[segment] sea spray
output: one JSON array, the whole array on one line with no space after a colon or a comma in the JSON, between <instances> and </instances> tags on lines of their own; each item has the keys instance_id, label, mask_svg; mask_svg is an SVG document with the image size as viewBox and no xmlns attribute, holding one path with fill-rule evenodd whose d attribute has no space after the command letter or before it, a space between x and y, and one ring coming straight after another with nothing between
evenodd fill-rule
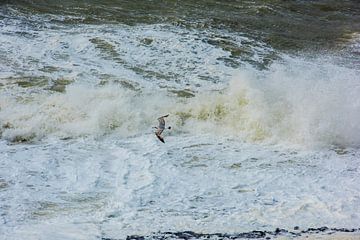
<instances>
[{"instance_id":1,"label":"sea spray","mask_svg":"<svg viewBox=\"0 0 360 240\"><path fill-rule=\"evenodd\" d=\"M319 59L310 59L285 57L283 61L273 64L268 71L242 70L230 81L226 89L209 92L197 92L193 98L181 98L166 90L159 90L154 94L144 89L139 92L126 89L120 85L110 85L91 87L84 85L69 85L65 93L46 93L32 94L32 98L25 102L19 101L15 97L3 96L0 117L3 124L9 123L12 127L2 128L3 138L12 141L30 138L40 139L48 135L53 135L64 138L89 135L98 136L115 133L122 137L134 135L149 131L159 115L169 113L175 132L211 133L225 135L238 136L247 141L290 142L301 145L355 147L360 146L359 127L353 120L360 118L360 103L358 99L360 92L357 70L352 69Z\"/></svg>"}]
</instances>

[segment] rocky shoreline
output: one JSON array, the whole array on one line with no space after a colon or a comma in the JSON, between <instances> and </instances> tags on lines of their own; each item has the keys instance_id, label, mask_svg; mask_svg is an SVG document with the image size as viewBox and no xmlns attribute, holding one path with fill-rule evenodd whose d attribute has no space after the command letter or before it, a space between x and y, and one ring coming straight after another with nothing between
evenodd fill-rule
<instances>
[{"instance_id":1,"label":"rocky shoreline","mask_svg":"<svg viewBox=\"0 0 360 240\"><path fill-rule=\"evenodd\" d=\"M147 236L133 235L125 237L128 240L147 240L154 239L158 240L173 239L182 239L186 240L195 239L215 239L219 240L226 239L270 239L283 237L286 238L300 238L304 237L309 238L309 236L321 234L322 236L326 235L328 236L335 235L339 233L360 233L360 228L328 228L330 227L310 228L302 230L297 226L292 230L280 229L278 228L273 231L253 231L249 232L228 234L229 233L198 233L190 231L174 232L163 232L153 233ZM114 238L102 238L102 240L119 240ZM356 236L360 238L359 234Z\"/></svg>"}]
</instances>

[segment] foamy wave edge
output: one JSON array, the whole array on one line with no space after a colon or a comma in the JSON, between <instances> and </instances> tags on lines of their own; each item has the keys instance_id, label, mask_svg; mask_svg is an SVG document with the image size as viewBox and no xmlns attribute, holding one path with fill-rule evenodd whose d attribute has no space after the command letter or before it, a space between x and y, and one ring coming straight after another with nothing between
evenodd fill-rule
<instances>
[{"instance_id":1,"label":"foamy wave edge","mask_svg":"<svg viewBox=\"0 0 360 240\"><path fill-rule=\"evenodd\" d=\"M225 136L233 136L248 141L277 143L290 142L301 145L322 146L336 145L343 147L360 147L360 126L357 122L360 117L360 81L357 69L352 69L319 59L310 61L305 59L287 57L282 62L274 63L268 71L260 72L250 69L240 71L223 91L198 93L192 98L178 98L166 91L153 92L145 90L141 92L128 90L116 85L110 85L94 87L75 84L68 86L65 93L39 94L33 95L26 101L4 94L0 95L0 117L2 138L11 141L38 139L50 136L62 138L74 138L82 136L101 136L111 133L124 137L151 132L151 127L156 125L158 116L169 113L168 123L175 129L170 134L180 134L184 132L195 134L207 133Z\"/></svg>"}]
</instances>

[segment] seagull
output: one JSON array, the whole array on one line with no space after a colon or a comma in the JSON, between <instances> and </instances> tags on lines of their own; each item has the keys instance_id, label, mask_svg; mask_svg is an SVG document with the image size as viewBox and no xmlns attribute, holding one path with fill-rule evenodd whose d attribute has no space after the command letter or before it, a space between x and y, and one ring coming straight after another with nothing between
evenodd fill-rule
<instances>
[{"instance_id":1,"label":"seagull","mask_svg":"<svg viewBox=\"0 0 360 240\"><path fill-rule=\"evenodd\" d=\"M164 139L161 135L162 133L165 129L165 119L163 119L169 116L169 114L166 115L162 116L158 118L159 123L158 127L153 127L156 129L157 129L155 133L155 134L161 142L165 143ZM167 129L171 129L170 125Z\"/></svg>"}]
</instances>

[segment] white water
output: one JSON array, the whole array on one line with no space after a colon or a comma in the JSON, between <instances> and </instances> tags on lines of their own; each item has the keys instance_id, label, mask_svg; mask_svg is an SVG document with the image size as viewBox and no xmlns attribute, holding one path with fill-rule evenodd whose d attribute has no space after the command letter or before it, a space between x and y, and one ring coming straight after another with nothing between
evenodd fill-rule
<instances>
[{"instance_id":1,"label":"white water","mask_svg":"<svg viewBox=\"0 0 360 240\"><path fill-rule=\"evenodd\" d=\"M126 90L120 85L110 85L94 87L83 84L68 86L65 93L49 93L41 91L37 93L24 93L21 88L11 86L2 90L0 120L8 127L3 129L3 139L14 141L19 138L36 139L54 135L61 138L72 138L80 136L100 136L114 132L124 137L140 134L149 130L158 114L169 113L176 132L188 132L203 133L208 132L223 135L237 135L249 140L266 140L295 143L309 147L316 145L325 146L356 147L360 146L360 127L353 119L360 119L360 101L357 97L360 93L358 71L328 63L318 59L313 61L289 58L283 62L274 64L269 71L258 73L247 70L241 70L223 91L218 92L196 93L195 98L183 99L168 94L163 90L154 89L156 95L148 90L134 91Z\"/></svg>"},{"instance_id":2,"label":"white water","mask_svg":"<svg viewBox=\"0 0 360 240\"><path fill-rule=\"evenodd\" d=\"M68 142L60 141L51 141L47 144L24 146L2 144L3 163L1 176L9 185L2 190L2 197L6 196L2 210L5 214L2 227L7 239L18 239L25 235L32 239L44 239L53 235L73 239L90 239L98 236L118 238L122 238L129 234L148 234L155 231L177 231L190 230L200 232L229 232L250 231L254 229L272 230L276 227L292 228L297 225L303 228L320 226L357 227L360 216L356 210L360 204L358 179L359 163L359 152L352 150L343 155L339 155L333 151L304 151L278 146L268 146L244 143L232 138L213 138L207 135L194 137L187 135L167 137L167 144L160 143L151 135L147 135L118 141L115 137L100 140L82 139Z\"/></svg>"},{"instance_id":3,"label":"white water","mask_svg":"<svg viewBox=\"0 0 360 240\"><path fill-rule=\"evenodd\" d=\"M331 57L292 57L280 54L281 59L271 65L267 71L258 71L244 62L235 70L216 58L228 57L229 53L196 38L210 33L197 33L179 28L160 25L133 28L108 26L72 29L35 31L33 39L12 34L17 30L10 25L2 30L0 49L8 57L1 62L0 117L2 140L0 144L0 209L1 221L0 230L4 239L73 239L123 238L130 234L148 234L159 231L234 232L300 227L359 227L360 187L359 135L360 103L359 69L342 66ZM161 144L151 132L157 117L170 112L167 123L174 128L165 133L166 144ZM47 83L24 88L15 83L25 76L46 76ZM48 87L60 77L73 81L64 92L49 91ZM254 60L258 60L272 49L253 43ZM191 92L196 96L189 98L177 97L171 90ZM238 45L252 40L237 36L231 36ZM135 86L126 88L116 80L124 81ZM141 41L146 38L153 39L149 47ZM100 35L102 40L92 40Z\"/></svg>"}]
</instances>

